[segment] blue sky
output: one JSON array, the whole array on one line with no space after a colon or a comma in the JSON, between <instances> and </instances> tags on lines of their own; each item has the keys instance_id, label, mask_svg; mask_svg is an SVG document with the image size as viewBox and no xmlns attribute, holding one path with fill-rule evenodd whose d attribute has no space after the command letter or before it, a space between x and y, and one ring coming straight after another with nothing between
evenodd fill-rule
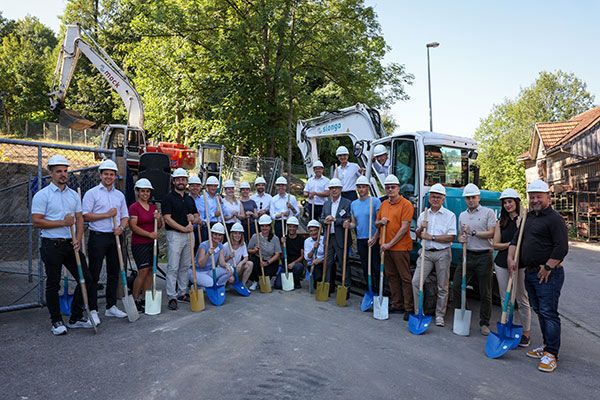
<instances>
[{"instance_id":1,"label":"blue sky","mask_svg":"<svg viewBox=\"0 0 600 400\"><path fill-rule=\"evenodd\" d=\"M367 4L373 6L377 12L384 36L391 49L385 61L405 64L408 71L415 75L414 85L407 89L410 100L395 104L390 111L400 126L399 131L427 130L429 125L427 83L426 43L437 41L441 46L430 50L432 83L433 125L435 131L459 135L471 136L479 124L480 119L488 115L494 104L500 103L506 98L514 98L522 88L531 85L541 70L553 71L559 69L574 73L588 84L588 90L597 97L596 103L600 103L600 74L596 71L600 62L598 16L600 12L600 2L578 0L516 1L512 0L494 1L434 1L366 0ZM60 22L58 17L64 9L65 0L6 0L0 7L5 18L18 19L28 14L36 16L44 23L57 32Z\"/></svg>"}]
</instances>

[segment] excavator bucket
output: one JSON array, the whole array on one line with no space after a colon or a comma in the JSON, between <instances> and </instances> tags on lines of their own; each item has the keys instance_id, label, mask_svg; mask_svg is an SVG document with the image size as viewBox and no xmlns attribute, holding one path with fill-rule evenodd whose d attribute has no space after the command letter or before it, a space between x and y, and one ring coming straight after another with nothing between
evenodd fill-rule
<instances>
[{"instance_id":1,"label":"excavator bucket","mask_svg":"<svg viewBox=\"0 0 600 400\"><path fill-rule=\"evenodd\" d=\"M82 117L80 113L74 110L62 109L59 115L59 124L64 127L79 131L90 128L96 124L95 122L86 119Z\"/></svg>"}]
</instances>

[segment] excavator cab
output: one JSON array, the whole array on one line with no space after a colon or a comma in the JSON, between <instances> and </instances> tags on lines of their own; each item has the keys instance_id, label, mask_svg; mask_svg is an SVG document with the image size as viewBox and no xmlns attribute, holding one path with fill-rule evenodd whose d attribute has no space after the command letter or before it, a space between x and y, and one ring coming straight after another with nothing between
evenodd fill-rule
<instances>
[{"instance_id":1,"label":"excavator cab","mask_svg":"<svg viewBox=\"0 0 600 400\"><path fill-rule=\"evenodd\" d=\"M144 152L146 146L145 133L142 129L135 128L124 125L108 125L105 129L103 134L101 148L115 149L117 158L122 157L126 159L128 166L136 170L139 165L140 154Z\"/></svg>"},{"instance_id":2,"label":"excavator cab","mask_svg":"<svg viewBox=\"0 0 600 400\"><path fill-rule=\"evenodd\" d=\"M224 160L224 146L216 144L207 143L203 143L199 145L198 153L199 171L199 176L205 183L209 176L214 176L221 180L222 168Z\"/></svg>"}]
</instances>

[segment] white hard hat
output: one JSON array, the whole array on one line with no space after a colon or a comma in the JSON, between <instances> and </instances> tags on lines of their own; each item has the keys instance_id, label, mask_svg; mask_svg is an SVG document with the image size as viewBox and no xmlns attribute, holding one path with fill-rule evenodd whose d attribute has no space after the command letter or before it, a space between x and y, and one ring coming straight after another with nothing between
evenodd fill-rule
<instances>
[{"instance_id":1,"label":"white hard hat","mask_svg":"<svg viewBox=\"0 0 600 400\"><path fill-rule=\"evenodd\" d=\"M235 182L232 180L226 180L223 184L223 188L235 188Z\"/></svg>"},{"instance_id":2,"label":"white hard hat","mask_svg":"<svg viewBox=\"0 0 600 400\"><path fill-rule=\"evenodd\" d=\"M260 176L256 178L254 183L255 187L257 184L265 184L266 186L266 179L265 181L264 177Z\"/></svg>"},{"instance_id":3,"label":"white hard hat","mask_svg":"<svg viewBox=\"0 0 600 400\"><path fill-rule=\"evenodd\" d=\"M287 181L285 177L281 176L277 178L275 184L278 185L287 185Z\"/></svg>"},{"instance_id":4,"label":"white hard hat","mask_svg":"<svg viewBox=\"0 0 600 400\"><path fill-rule=\"evenodd\" d=\"M480 191L478 187L474 184L473 183L469 183L464 187L462 196L465 197L469 196L473 196L480 195Z\"/></svg>"},{"instance_id":5,"label":"white hard hat","mask_svg":"<svg viewBox=\"0 0 600 400\"><path fill-rule=\"evenodd\" d=\"M193 175L189 178L188 183L189 184L196 184L201 185L202 183L200 177L196 175Z\"/></svg>"},{"instance_id":6,"label":"white hard hat","mask_svg":"<svg viewBox=\"0 0 600 400\"><path fill-rule=\"evenodd\" d=\"M309 228L313 227L318 228L320 227L320 223L316 220L312 219L314 220L310 220L307 226Z\"/></svg>"},{"instance_id":7,"label":"white hard hat","mask_svg":"<svg viewBox=\"0 0 600 400\"><path fill-rule=\"evenodd\" d=\"M314 161L313 165L313 169L316 168L324 168L324 167L323 163L319 160L315 160L317 161Z\"/></svg>"},{"instance_id":8,"label":"white hard hat","mask_svg":"<svg viewBox=\"0 0 600 400\"><path fill-rule=\"evenodd\" d=\"M356 185L368 185L370 184L366 176L360 176L356 181Z\"/></svg>"},{"instance_id":9,"label":"white hard hat","mask_svg":"<svg viewBox=\"0 0 600 400\"><path fill-rule=\"evenodd\" d=\"M178 168L173 172L172 177L174 178L183 177L188 178L189 176L186 170L182 168Z\"/></svg>"},{"instance_id":10,"label":"white hard hat","mask_svg":"<svg viewBox=\"0 0 600 400\"><path fill-rule=\"evenodd\" d=\"M387 148L383 145L381 144L379 144L375 146L374 151L374 156L379 156L385 154L389 153L388 152Z\"/></svg>"},{"instance_id":11,"label":"white hard hat","mask_svg":"<svg viewBox=\"0 0 600 400\"><path fill-rule=\"evenodd\" d=\"M270 216L266 214L263 214L259 219L258 224L261 225L270 225L272 222L272 220Z\"/></svg>"},{"instance_id":12,"label":"white hard hat","mask_svg":"<svg viewBox=\"0 0 600 400\"><path fill-rule=\"evenodd\" d=\"M299 225L299 223L298 219L294 216L290 216L287 220L287 225Z\"/></svg>"},{"instance_id":13,"label":"white hard hat","mask_svg":"<svg viewBox=\"0 0 600 400\"><path fill-rule=\"evenodd\" d=\"M113 161L108 159L101 162L98 168L99 171L106 170L112 170L116 172L118 172L118 169L116 163Z\"/></svg>"},{"instance_id":14,"label":"white hard hat","mask_svg":"<svg viewBox=\"0 0 600 400\"><path fill-rule=\"evenodd\" d=\"M242 189L250 189L250 184L247 182L241 182L239 188Z\"/></svg>"},{"instance_id":15,"label":"white hard hat","mask_svg":"<svg viewBox=\"0 0 600 400\"><path fill-rule=\"evenodd\" d=\"M549 187L547 183L542 180L538 179L530 183L527 188L527 193L543 192L545 193L549 192Z\"/></svg>"},{"instance_id":16,"label":"white hard hat","mask_svg":"<svg viewBox=\"0 0 600 400\"><path fill-rule=\"evenodd\" d=\"M432 185L429 191L432 193L436 193L444 195L446 195L446 191L445 187L441 184L439 183L435 183L437 184Z\"/></svg>"},{"instance_id":17,"label":"white hard hat","mask_svg":"<svg viewBox=\"0 0 600 400\"><path fill-rule=\"evenodd\" d=\"M231 231L232 232L244 232L244 230L242 226L239 222L237 222L232 226Z\"/></svg>"},{"instance_id":18,"label":"white hard hat","mask_svg":"<svg viewBox=\"0 0 600 400\"><path fill-rule=\"evenodd\" d=\"M154 189L150 181L146 178L142 178L138 180L137 180L134 187L137 189Z\"/></svg>"},{"instance_id":19,"label":"white hard hat","mask_svg":"<svg viewBox=\"0 0 600 400\"><path fill-rule=\"evenodd\" d=\"M341 181L337 178L332 178L329 182L328 187L330 188L337 187L341 187L343 186Z\"/></svg>"},{"instance_id":20,"label":"white hard hat","mask_svg":"<svg viewBox=\"0 0 600 400\"><path fill-rule=\"evenodd\" d=\"M223 225L219 222L216 222L211 228L211 232L224 235L225 234L225 230Z\"/></svg>"},{"instance_id":21,"label":"white hard hat","mask_svg":"<svg viewBox=\"0 0 600 400\"><path fill-rule=\"evenodd\" d=\"M520 197L518 193L515 189L509 188L507 188L501 192L500 199L501 200L507 198L520 199Z\"/></svg>"},{"instance_id":22,"label":"white hard hat","mask_svg":"<svg viewBox=\"0 0 600 400\"><path fill-rule=\"evenodd\" d=\"M348 151L347 147L343 146L339 146L336 151L336 156L345 155L349 155L349 151Z\"/></svg>"},{"instance_id":23,"label":"white hard hat","mask_svg":"<svg viewBox=\"0 0 600 400\"><path fill-rule=\"evenodd\" d=\"M398 179L395 175L391 174L385 178L384 185L398 185L400 184Z\"/></svg>"},{"instance_id":24,"label":"white hard hat","mask_svg":"<svg viewBox=\"0 0 600 400\"><path fill-rule=\"evenodd\" d=\"M49 158L47 163L48 167L53 166L60 165L69 166L70 164L68 160L63 156L58 154Z\"/></svg>"},{"instance_id":25,"label":"white hard hat","mask_svg":"<svg viewBox=\"0 0 600 400\"><path fill-rule=\"evenodd\" d=\"M219 180L215 176L211 176L207 178L206 185L219 185Z\"/></svg>"}]
</instances>

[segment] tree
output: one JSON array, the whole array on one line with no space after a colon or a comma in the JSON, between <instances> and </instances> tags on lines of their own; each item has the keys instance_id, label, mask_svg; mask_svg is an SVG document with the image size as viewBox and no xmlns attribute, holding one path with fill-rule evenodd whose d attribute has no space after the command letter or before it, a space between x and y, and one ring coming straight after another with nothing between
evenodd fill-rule
<instances>
[{"instance_id":1,"label":"tree","mask_svg":"<svg viewBox=\"0 0 600 400\"><path fill-rule=\"evenodd\" d=\"M515 100L506 100L499 105L494 106L491 113L482 120L474 135L479 145L479 156L477 161L480 166L482 182L487 189L499 191L511 187L523 193L525 188L525 176L524 165L515 159L530 148L532 131L536 122L550 122L566 120L590 108L593 104L594 97L586 90L586 84L573 74L559 71L553 72L542 71L532 85L522 90Z\"/></svg>"}]
</instances>

